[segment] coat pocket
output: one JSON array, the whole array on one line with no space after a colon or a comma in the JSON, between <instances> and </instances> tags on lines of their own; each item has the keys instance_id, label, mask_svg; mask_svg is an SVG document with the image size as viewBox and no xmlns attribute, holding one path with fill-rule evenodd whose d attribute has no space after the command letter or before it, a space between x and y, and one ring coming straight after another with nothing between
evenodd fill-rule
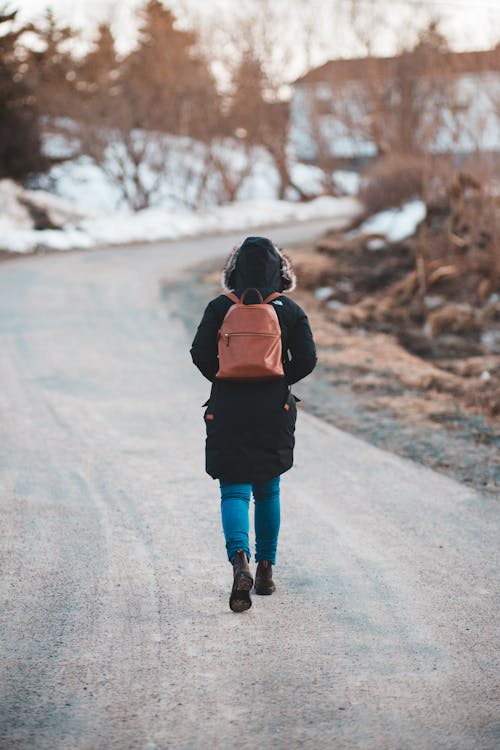
<instances>
[{"instance_id":1,"label":"coat pocket","mask_svg":"<svg viewBox=\"0 0 500 750\"><path fill-rule=\"evenodd\" d=\"M288 391L283 407L283 410L288 419L287 421L292 420L294 423L297 413L297 401L301 400L299 399L290 391Z\"/></svg>"},{"instance_id":2,"label":"coat pocket","mask_svg":"<svg viewBox=\"0 0 500 750\"><path fill-rule=\"evenodd\" d=\"M294 437L297 414L296 397L289 391L288 391L282 412L282 418L280 422L279 441L279 445L288 450L293 450L295 441Z\"/></svg>"},{"instance_id":3,"label":"coat pocket","mask_svg":"<svg viewBox=\"0 0 500 750\"><path fill-rule=\"evenodd\" d=\"M296 409L296 404L302 400L292 393L290 385L287 391L285 400L283 405L283 409L288 412Z\"/></svg>"},{"instance_id":4,"label":"coat pocket","mask_svg":"<svg viewBox=\"0 0 500 750\"><path fill-rule=\"evenodd\" d=\"M215 400L211 397L201 406L206 408L203 416L207 427L214 422L215 418Z\"/></svg>"}]
</instances>

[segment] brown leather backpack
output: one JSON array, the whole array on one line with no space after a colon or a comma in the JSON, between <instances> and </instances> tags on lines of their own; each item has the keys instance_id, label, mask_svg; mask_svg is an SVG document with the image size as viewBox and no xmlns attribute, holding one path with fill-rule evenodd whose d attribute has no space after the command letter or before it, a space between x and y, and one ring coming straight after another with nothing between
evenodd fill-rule
<instances>
[{"instance_id":1,"label":"brown leather backpack","mask_svg":"<svg viewBox=\"0 0 500 750\"><path fill-rule=\"evenodd\" d=\"M280 292L274 292L264 299L256 288L260 303L244 305L244 299L249 289L245 289L240 300L234 292L225 294L236 303L230 307L225 316L218 334L218 350L219 368L215 378L219 379L239 381L261 381L284 377L282 355L281 330L277 313L273 306L267 303L280 296Z\"/></svg>"}]
</instances>

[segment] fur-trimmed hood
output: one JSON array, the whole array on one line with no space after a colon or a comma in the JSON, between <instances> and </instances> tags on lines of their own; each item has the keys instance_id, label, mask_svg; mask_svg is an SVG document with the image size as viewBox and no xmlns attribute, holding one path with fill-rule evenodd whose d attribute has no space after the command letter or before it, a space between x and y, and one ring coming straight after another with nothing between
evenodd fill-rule
<instances>
[{"instance_id":1,"label":"fur-trimmed hood","mask_svg":"<svg viewBox=\"0 0 500 750\"><path fill-rule=\"evenodd\" d=\"M247 287L254 287L266 291L274 291L287 292L292 291L296 286L296 278L290 258L267 238L259 237L247 237L241 245L234 248L227 259L221 274L221 283L225 291L243 292Z\"/></svg>"}]
</instances>

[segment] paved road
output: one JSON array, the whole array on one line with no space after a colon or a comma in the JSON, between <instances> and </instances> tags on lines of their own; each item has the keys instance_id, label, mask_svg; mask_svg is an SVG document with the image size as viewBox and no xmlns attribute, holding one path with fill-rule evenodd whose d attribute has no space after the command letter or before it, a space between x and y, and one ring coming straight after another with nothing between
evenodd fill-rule
<instances>
[{"instance_id":1,"label":"paved road","mask_svg":"<svg viewBox=\"0 0 500 750\"><path fill-rule=\"evenodd\" d=\"M214 238L144 247L36 257L0 265L0 445L2 604L0 611L2 650L0 745L2 749L86 750L223 749L362 748L368 750L466 750L500 747L499 669L495 659L498 614L497 559L499 504L448 479L368 445L302 412L299 416L295 467L283 477L283 524L275 596L258 599L246 615L231 614L227 604L231 570L225 559L218 514L217 484L204 474L202 407L209 388L189 361L189 336L160 293L160 280L205 257L225 254L237 237ZM313 226L268 231L282 243L321 227Z\"/></svg>"}]
</instances>

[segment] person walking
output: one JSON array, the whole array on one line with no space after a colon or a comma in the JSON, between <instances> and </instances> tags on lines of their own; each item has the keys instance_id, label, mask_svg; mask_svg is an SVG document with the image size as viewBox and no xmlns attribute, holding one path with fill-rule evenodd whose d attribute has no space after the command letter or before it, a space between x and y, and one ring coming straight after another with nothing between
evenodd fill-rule
<instances>
[{"instance_id":1,"label":"person walking","mask_svg":"<svg viewBox=\"0 0 500 750\"><path fill-rule=\"evenodd\" d=\"M190 349L193 362L212 385L204 414L206 430L205 456L207 473L220 483L222 523L228 558L233 567L233 580L229 603L233 612L243 612L252 606L250 592L254 583L249 564L251 557L249 542L249 506L252 493L254 498L255 558L257 563L254 592L260 595L271 595L275 590L273 576L280 524L280 475L292 467L295 441L296 402L301 400L291 392L291 385L308 375L316 365L316 349L307 316L301 307L282 293L292 291L297 283L290 259L268 239L263 237L249 237L231 252L222 271L221 280L225 292L208 302ZM273 340L270 333L252 335L230 331L226 322L242 313L253 320L264 318L255 312L265 313L267 330L278 330ZM244 371L251 377L232 377L222 360L231 357L245 356L251 360ZM262 340L268 348L265 354L264 370L258 368ZM252 308L242 309L242 304Z\"/></svg>"}]
</instances>

